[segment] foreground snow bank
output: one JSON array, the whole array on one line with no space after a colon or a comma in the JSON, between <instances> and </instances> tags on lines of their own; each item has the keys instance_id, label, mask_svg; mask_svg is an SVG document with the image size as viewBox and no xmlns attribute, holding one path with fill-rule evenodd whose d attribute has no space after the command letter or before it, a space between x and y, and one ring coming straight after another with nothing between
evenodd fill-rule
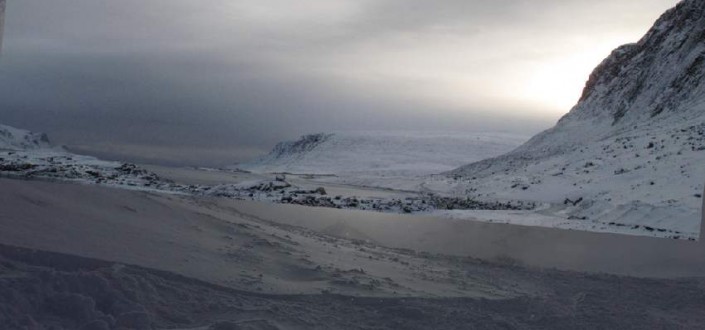
<instances>
[{"instance_id":1,"label":"foreground snow bank","mask_svg":"<svg viewBox=\"0 0 705 330\"><path fill-rule=\"evenodd\" d=\"M509 299L492 300L465 298L387 298L349 297L329 294L282 296L258 294L234 290L163 271L56 253L0 246L0 271L9 275L0 277L0 324L11 329L201 329L205 330L318 328L323 329L447 329L515 327L549 329L562 329L575 327L620 328L681 327L685 319L692 326L705 323L702 312L705 308L698 297L703 293L695 281L643 280L628 278L587 276L568 273L514 271L516 276L530 278L538 286L551 286L551 294L544 297L530 295ZM674 309L665 302L677 300L679 308ZM639 311L648 310L657 312L645 313Z\"/></svg>"}]
</instances>

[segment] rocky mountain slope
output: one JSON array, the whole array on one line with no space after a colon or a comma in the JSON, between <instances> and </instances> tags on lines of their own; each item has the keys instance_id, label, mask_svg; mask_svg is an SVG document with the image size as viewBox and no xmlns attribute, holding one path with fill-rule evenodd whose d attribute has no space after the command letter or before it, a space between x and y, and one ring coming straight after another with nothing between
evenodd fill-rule
<instances>
[{"instance_id":1,"label":"rocky mountain slope","mask_svg":"<svg viewBox=\"0 0 705 330\"><path fill-rule=\"evenodd\" d=\"M467 165L448 173L455 193L492 198L503 198L537 200L553 203L553 212L571 219L590 221L602 225L676 229L697 234L700 222L700 209L705 172L702 168L705 158L705 2L698 0L685 0L664 14L639 42L619 47L593 71L577 105L552 128L540 134L510 153Z\"/></svg>"}]
</instances>

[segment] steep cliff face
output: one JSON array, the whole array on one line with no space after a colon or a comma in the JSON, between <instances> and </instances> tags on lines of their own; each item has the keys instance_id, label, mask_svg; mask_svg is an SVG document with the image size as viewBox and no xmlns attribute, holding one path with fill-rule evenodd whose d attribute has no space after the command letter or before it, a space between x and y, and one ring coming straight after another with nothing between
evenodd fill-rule
<instances>
[{"instance_id":1,"label":"steep cliff face","mask_svg":"<svg viewBox=\"0 0 705 330\"><path fill-rule=\"evenodd\" d=\"M692 109L692 101L702 99L704 90L702 85L705 43L705 2L688 0L683 2L663 15L642 40L635 44L623 46L614 51L591 75L578 105L564 120L581 120L606 117L611 124L618 127L641 121L646 121L659 116L666 116L673 113L682 113Z\"/></svg>"},{"instance_id":2,"label":"steep cliff face","mask_svg":"<svg viewBox=\"0 0 705 330\"><path fill-rule=\"evenodd\" d=\"M536 136L510 153L464 166L449 173L451 177L467 180L458 186L458 193L484 191L486 196L537 199L553 202L581 197L585 202L566 211L568 216L584 219L608 219L621 222L629 218L625 213L640 210L631 220L649 222L655 215L661 221L673 220L690 222L690 217L698 217L691 225L699 224L700 195L705 177L700 164L705 163L705 35L705 0L685 0L664 14L640 41L617 49L592 72L577 105L552 128Z\"/></svg>"}]
</instances>

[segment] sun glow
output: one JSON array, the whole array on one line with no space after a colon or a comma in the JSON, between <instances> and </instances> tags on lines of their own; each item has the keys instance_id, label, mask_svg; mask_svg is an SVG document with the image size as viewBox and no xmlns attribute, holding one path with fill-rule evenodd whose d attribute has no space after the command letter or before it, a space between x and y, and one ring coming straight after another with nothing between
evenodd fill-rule
<instances>
[{"instance_id":1,"label":"sun glow","mask_svg":"<svg viewBox=\"0 0 705 330\"><path fill-rule=\"evenodd\" d=\"M526 83L524 93L524 97L533 103L537 103L558 111L566 111L572 107L576 103L587 80L591 71L599 61L595 59L586 59L581 56L574 57L545 63L537 67Z\"/></svg>"},{"instance_id":2,"label":"sun glow","mask_svg":"<svg viewBox=\"0 0 705 330\"><path fill-rule=\"evenodd\" d=\"M567 53L560 57L549 58L528 67L528 77L524 84L521 97L527 101L545 107L550 111L567 112L577 103L591 72L605 58L610 54L611 50L621 44L618 40L611 43L607 43L591 49L573 53Z\"/></svg>"}]
</instances>

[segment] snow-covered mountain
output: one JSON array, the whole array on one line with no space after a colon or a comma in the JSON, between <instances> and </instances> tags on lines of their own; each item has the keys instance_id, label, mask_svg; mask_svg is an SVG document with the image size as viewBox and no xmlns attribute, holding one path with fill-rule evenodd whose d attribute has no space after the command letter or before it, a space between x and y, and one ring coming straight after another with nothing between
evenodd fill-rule
<instances>
[{"instance_id":1,"label":"snow-covered mountain","mask_svg":"<svg viewBox=\"0 0 705 330\"><path fill-rule=\"evenodd\" d=\"M267 155L253 162L237 165L238 168L256 172L283 172L303 174L322 174L390 176L426 175L447 171L467 163L498 155L511 150L526 140L528 136L497 133L485 134L439 134L407 132L403 133L355 132L351 133L317 134L303 136L299 140L280 143Z\"/></svg>"},{"instance_id":2,"label":"snow-covered mountain","mask_svg":"<svg viewBox=\"0 0 705 330\"><path fill-rule=\"evenodd\" d=\"M37 149L50 147L50 143L46 134L40 133L36 133L0 124L0 150L16 150Z\"/></svg>"},{"instance_id":3,"label":"snow-covered mountain","mask_svg":"<svg viewBox=\"0 0 705 330\"><path fill-rule=\"evenodd\" d=\"M537 200L563 205L554 211L567 217L616 226L640 226L675 229L692 233L698 233L703 185L705 178L705 87L705 0L685 0L664 14L639 42L619 47L593 71L577 105L552 128L536 136L510 153L464 166L448 174L453 178L454 192L490 198L503 198Z\"/></svg>"},{"instance_id":4,"label":"snow-covered mountain","mask_svg":"<svg viewBox=\"0 0 705 330\"><path fill-rule=\"evenodd\" d=\"M91 156L79 155L70 152L61 147L52 147L46 134L32 132L0 124L0 177L70 181L93 184L99 184L137 189L163 190L167 191L175 189L173 183L162 179L151 173L133 164L101 160Z\"/></svg>"}]
</instances>

